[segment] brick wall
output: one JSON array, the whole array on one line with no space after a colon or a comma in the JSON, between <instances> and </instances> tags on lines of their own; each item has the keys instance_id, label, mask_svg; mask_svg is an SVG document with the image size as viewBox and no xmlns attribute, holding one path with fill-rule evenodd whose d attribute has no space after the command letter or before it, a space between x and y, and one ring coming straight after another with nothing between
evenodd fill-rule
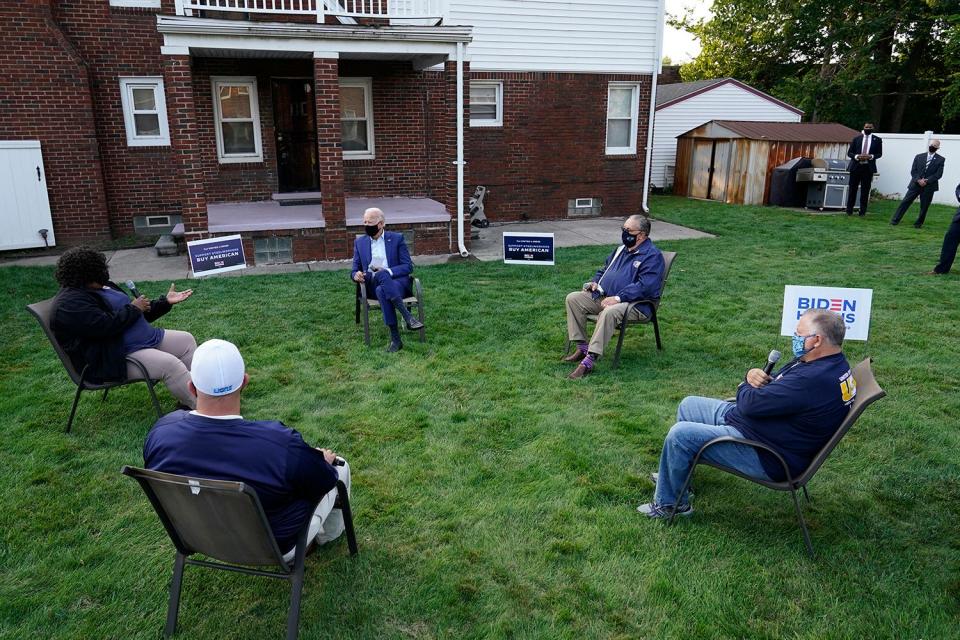
<instances>
[{"instance_id":1,"label":"brick wall","mask_svg":"<svg viewBox=\"0 0 960 640\"><path fill-rule=\"evenodd\" d=\"M414 196L426 196L430 190L427 180L427 133L424 125L427 97L425 90L424 72L415 72L409 62L371 62L346 60L339 63L340 77L372 77L373 93L375 160L344 160L345 189L348 195L374 197L399 195Z\"/></svg>"},{"instance_id":2,"label":"brick wall","mask_svg":"<svg viewBox=\"0 0 960 640\"><path fill-rule=\"evenodd\" d=\"M49 1L0 2L0 140L38 139L41 143L54 231L59 244L76 244L85 241L109 238L108 212L100 154L98 148L88 70L78 52L56 25Z\"/></svg>"},{"instance_id":3,"label":"brick wall","mask_svg":"<svg viewBox=\"0 0 960 640\"><path fill-rule=\"evenodd\" d=\"M94 102L97 133L104 172L111 231L114 236L133 234L133 216L181 214L182 204L171 146L127 147L118 77L126 76L163 76L163 65L160 50L162 39L156 30L156 9L110 7L108 0L72 0L56 2L56 17L68 39L74 44L90 70L90 85ZM164 0L163 13L173 13L173 0Z\"/></svg>"},{"instance_id":4,"label":"brick wall","mask_svg":"<svg viewBox=\"0 0 960 640\"><path fill-rule=\"evenodd\" d=\"M554 219L566 217L568 200L579 197L601 197L605 216L636 214L641 208L649 98L651 76L544 73L505 73L471 72L471 79L503 80L504 108L504 127L468 127L465 133L467 154L466 183L469 192L475 185L485 185L489 189L484 212L491 220ZM637 154L628 156L606 156L605 151L607 87L610 81L635 81L641 83Z\"/></svg>"}]
</instances>

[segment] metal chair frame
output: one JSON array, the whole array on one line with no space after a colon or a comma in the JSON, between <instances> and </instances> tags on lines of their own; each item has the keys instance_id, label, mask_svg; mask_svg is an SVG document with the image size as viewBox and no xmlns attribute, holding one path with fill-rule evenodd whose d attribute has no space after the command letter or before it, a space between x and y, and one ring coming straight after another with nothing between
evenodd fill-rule
<instances>
[{"instance_id":1,"label":"metal chair frame","mask_svg":"<svg viewBox=\"0 0 960 640\"><path fill-rule=\"evenodd\" d=\"M663 350L658 319L658 310L669 273L677 253L664 251L663 254L665 262L665 268L658 299L645 299L632 302L627 308L621 321L618 326L618 337L613 362L611 368L616 369L619 363L623 342L628 326L638 324L645 324L649 323L653 325L657 349ZM643 304L651 304L652 310L649 317L637 311L638 306ZM587 321L596 323L598 314L588 314ZM570 353L571 348L574 344L572 340L567 341L566 353Z\"/></svg>"},{"instance_id":2,"label":"metal chair frame","mask_svg":"<svg viewBox=\"0 0 960 640\"><path fill-rule=\"evenodd\" d=\"M33 315L40 325L71 380L77 387L65 432L70 433L82 391L103 391L101 401L106 401L109 389L142 382L146 384L155 410L159 419L163 414L154 387L158 381L150 378L143 363L129 356L126 357L127 362L131 363L140 371L142 378L95 383L87 380L89 365L85 365L82 371L78 374L68 355L60 344L49 325L50 314L52 310L53 298L27 305L27 310Z\"/></svg>"},{"instance_id":3,"label":"metal chair frame","mask_svg":"<svg viewBox=\"0 0 960 640\"><path fill-rule=\"evenodd\" d=\"M299 621L305 569L305 560L311 540L307 540L312 516L308 518L298 534L294 559L291 563L284 560L256 492L244 483L203 479L164 473L125 465L120 472L137 480L159 517L176 549L174 566L169 595L164 637L169 639L176 631L184 570L186 565L190 565L290 581L291 589L291 600L287 618L287 640L296 640L299 633ZM262 534L268 537L278 570L269 571L222 561L199 560L189 557L197 552L186 545L152 487L150 482L157 482L181 485L197 491L213 491L244 494L249 499L249 508L254 509L263 529ZM342 510L350 556L355 556L358 552L352 514L347 490L343 482L337 481L338 496L334 507ZM311 515L319 503L319 499L310 508Z\"/></svg>"},{"instance_id":4,"label":"metal chair frame","mask_svg":"<svg viewBox=\"0 0 960 640\"><path fill-rule=\"evenodd\" d=\"M371 342L370 335L370 324L369 317L371 308L379 309L381 305L377 299L367 297L366 286L360 283L356 283L356 289L355 320L356 324L360 324L362 315L365 345L370 346ZM425 323L422 287L419 278L412 278L412 295L404 297L403 302L407 309L412 311L416 306L418 319L421 323ZM418 330L420 343L425 342L425 327Z\"/></svg>"},{"instance_id":5,"label":"metal chair frame","mask_svg":"<svg viewBox=\"0 0 960 640\"><path fill-rule=\"evenodd\" d=\"M729 436L717 437L704 444L695 455L684 483L675 498L668 521L670 525L674 523L677 505L691 484L697 464L707 465L777 491L790 491L808 554L811 559L816 556L796 492L802 490L807 503L811 503L807 485L829 455L867 407L887 394L877 383L871 369L871 358L866 358L854 368L853 375L857 385L857 396L846 417L834 434L821 449L801 475L793 479L786 461L779 453L767 445L757 441ZM768 452L773 455L783 468L786 480L782 481L765 480L749 476L737 470L702 458L705 451L711 447L725 443L733 443L750 446Z\"/></svg>"}]
</instances>

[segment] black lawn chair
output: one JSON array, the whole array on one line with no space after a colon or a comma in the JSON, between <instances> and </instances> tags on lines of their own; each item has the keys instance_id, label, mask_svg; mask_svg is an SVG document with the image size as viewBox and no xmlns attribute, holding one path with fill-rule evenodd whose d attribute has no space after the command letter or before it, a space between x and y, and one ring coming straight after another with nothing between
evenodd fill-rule
<instances>
[{"instance_id":1,"label":"black lawn chair","mask_svg":"<svg viewBox=\"0 0 960 640\"><path fill-rule=\"evenodd\" d=\"M677 253L664 251L664 274L659 293L657 298L653 300L641 300L630 303L619 326L618 337L612 368L616 369L618 367L622 346L627 329L629 325L652 323L654 330L657 349L662 351L662 346L658 316L658 311L664 290L672 265ZM651 315L648 317L639 312L636 308L641 304L650 304L652 308ZM598 314L589 314L587 318L588 322L597 322ZM566 351L568 354L573 345L573 341L568 340Z\"/></svg>"},{"instance_id":2,"label":"black lawn chair","mask_svg":"<svg viewBox=\"0 0 960 640\"><path fill-rule=\"evenodd\" d=\"M66 432L70 432L82 391L89 390L94 391L103 390L102 400L106 400L109 389L139 382L143 382L147 385L154 408L159 419L163 414L154 389L157 381L150 378L144 365L134 358L127 356L127 361L135 366L141 373L141 378L95 383L87 379L89 364L78 374L69 357L58 341L50 326L53 303L53 297L39 302L27 305L27 310L35 317L62 363L68 375L77 388L67 425Z\"/></svg>"}]
</instances>

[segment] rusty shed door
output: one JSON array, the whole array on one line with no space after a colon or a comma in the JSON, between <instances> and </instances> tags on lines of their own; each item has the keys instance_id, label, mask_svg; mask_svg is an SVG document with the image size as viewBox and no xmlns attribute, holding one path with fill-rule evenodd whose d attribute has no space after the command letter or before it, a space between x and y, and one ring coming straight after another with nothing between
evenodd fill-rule
<instances>
[{"instance_id":1,"label":"rusty shed door","mask_svg":"<svg viewBox=\"0 0 960 640\"><path fill-rule=\"evenodd\" d=\"M710 188L707 197L712 200L720 201L721 202L725 201L730 164L730 157L731 143L728 139L723 141L714 141L713 158L710 181Z\"/></svg>"},{"instance_id":2,"label":"rusty shed door","mask_svg":"<svg viewBox=\"0 0 960 640\"><path fill-rule=\"evenodd\" d=\"M691 163L689 197L707 199L710 185L710 173L713 151L714 140L694 140L694 145Z\"/></svg>"}]
</instances>

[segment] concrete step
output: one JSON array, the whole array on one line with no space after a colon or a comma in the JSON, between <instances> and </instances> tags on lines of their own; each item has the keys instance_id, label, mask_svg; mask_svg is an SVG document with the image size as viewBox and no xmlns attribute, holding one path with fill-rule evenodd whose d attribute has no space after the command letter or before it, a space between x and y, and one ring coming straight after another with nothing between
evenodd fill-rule
<instances>
[{"instance_id":1,"label":"concrete step","mask_svg":"<svg viewBox=\"0 0 960 640\"><path fill-rule=\"evenodd\" d=\"M175 256L179 255L179 248L177 242L172 234L165 234L160 237L155 245L155 249L158 256Z\"/></svg>"}]
</instances>

